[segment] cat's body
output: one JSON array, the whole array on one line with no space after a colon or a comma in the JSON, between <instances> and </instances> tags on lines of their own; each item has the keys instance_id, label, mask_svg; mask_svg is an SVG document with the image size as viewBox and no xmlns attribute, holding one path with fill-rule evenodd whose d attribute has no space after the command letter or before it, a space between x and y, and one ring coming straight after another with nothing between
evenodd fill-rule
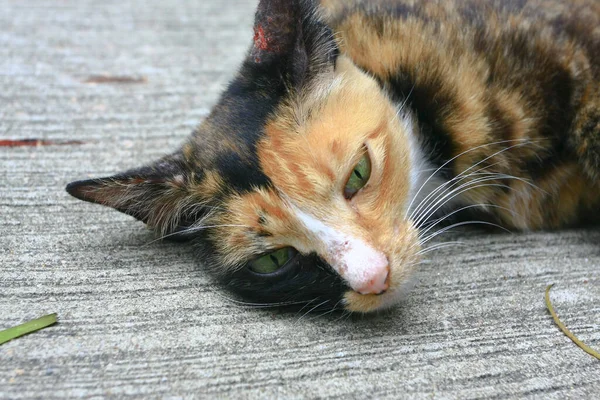
<instances>
[{"instance_id":1,"label":"cat's body","mask_svg":"<svg viewBox=\"0 0 600 400\"><path fill-rule=\"evenodd\" d=\"M506 183L514 190L496 186L477 188L464 193L466 203L502 206L488 210L505 226L520 229L558 228L590 217L599 209L600 131L600 3L593 1L385 1L341 8L339 1L329 4L341 51L357 65L375 76L398 102L407 101L417 118L419 135L428 158L436 167L464 152L468 153L448 163L446 178L454 177L474 164L485 159L481 166L495 165L486 170L525 179ZM514 146L513 150L494 154L509 146ZM402 18L390 18L390 13L396 13Z\"/></svg>"},{"instance_id":2,"label":"cat's body","mask_svg":"<svg viewBox=\"0 0 600 400\"><path fill-rule=\"evenodd\" d=\"M308 1L262 0L257 11L253 44L239 73L212 112L180 150L150 166L108 178L71 183L67 191L81 199L108 205L142 220L163 234L196 239L217 275L247 297L264 302L309 304L314 307L369 311L394 304L406 288L425 243L437 234L438 222L477 210L480 219L518 230L558 228L596 219L600 205L600 4L593 0L549 1L359 1L323 0L320 8Z\"/></svg>"}]
</instances>

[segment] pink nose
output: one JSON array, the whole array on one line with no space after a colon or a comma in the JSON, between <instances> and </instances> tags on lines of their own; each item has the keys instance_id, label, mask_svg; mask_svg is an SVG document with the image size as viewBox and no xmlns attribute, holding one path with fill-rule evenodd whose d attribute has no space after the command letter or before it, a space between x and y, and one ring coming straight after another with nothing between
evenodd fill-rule
<instances>
[{"instance_id":1,"label":"pink nose","mask_svg":"<svg viewBox=\"0 0 600 400\"><path fill-rule=\"evenodd\" d=\"M371 294L381 294L386 291L389 287L389 282L388 278L390 269L388 264L383 268L379 268L373 272L373 274L362 284L358 287L353 289L359 293L364 295Z\"/></svg>"}]
</instances>

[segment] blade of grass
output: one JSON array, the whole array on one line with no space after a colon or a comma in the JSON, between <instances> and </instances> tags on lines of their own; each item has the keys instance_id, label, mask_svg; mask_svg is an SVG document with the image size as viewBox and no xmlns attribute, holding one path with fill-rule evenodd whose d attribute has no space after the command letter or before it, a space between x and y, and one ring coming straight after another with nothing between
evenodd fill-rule
<instances>
[{"instance_id":1,"label":"blade of grass","mask_svg":"<svg viewBox=\"0 0 600 400\"><path fill-rule=\"evenodd\" d=\"M0 331L0 345L19 337L50 326L57 322L57 314L53 313L45 316L2 331Z\"/></svg>"},{"instance_id":2,"label":"blade of grass","mask_svg":"<svg viewBox=\"0 0 600 400\"><path fill-rule=\"evenodd\" d=\"M546 305L556 324L564 334L568 337L578 346L587 353L600 360L600 353L599 353L590 347L585 344L580 340L561 322L552 305L550 299L549 293L554 284L550 284L552 285L547 286L545 293L545 299Z\"/></svg>"}]
</instances>

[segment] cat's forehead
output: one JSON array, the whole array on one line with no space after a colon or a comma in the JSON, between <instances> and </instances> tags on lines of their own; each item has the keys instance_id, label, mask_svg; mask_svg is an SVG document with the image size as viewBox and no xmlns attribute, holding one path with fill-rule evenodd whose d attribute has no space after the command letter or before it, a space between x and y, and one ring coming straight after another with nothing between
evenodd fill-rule
<instances>
[{"instance_id":1,"label":"cat's forehead","mask_svg":"<svg viewBox=\"0 0 600 400\"><path fill-rule=\"evenodd\" d=\"M287 104L267 122L256 148L259 163L262 170L275 187L294 199L301 199L305 202L307 197L320 201L326 200L330 194L344 184L350 171L369 145L379 146L394 116L394 111L373 82L365 79L365 83L361 85L361 80L354 77L353 81L343 79L343 75L334 79L323 90L315 90L319 100L299 98L296 103Z\"/></svg>"},{"instance_id":2,"label":"cat's forehead","mask_svg":"<svg viewBox=\"0 0 600 400\"><path fill-rule=\"evenodd\" d=\"M183 149L184 156L191 164L195 164L209 180L211 192L215 194L215 181L221 185L222 196L239 198L247 195L255 199L267 196L262 203L273 203L274 198L285 198L295 203L313 208L324 207L334 194L341 192L351 170L363 153L366 145L378 146L395 113L376 83L354 68L349 68L343 57L338 62L336 70L324 73L302 92L285 93L276 103L256 103L257 95L254 91L251 96L230 98L216 106L211 114ZM256 207L251 214L255 215L261 207ZM241 209L230 213L242 215ZM246 204L256 204L253 199ZM244 213L252 211L246 207Z\"/></svg>"}]
</instances>

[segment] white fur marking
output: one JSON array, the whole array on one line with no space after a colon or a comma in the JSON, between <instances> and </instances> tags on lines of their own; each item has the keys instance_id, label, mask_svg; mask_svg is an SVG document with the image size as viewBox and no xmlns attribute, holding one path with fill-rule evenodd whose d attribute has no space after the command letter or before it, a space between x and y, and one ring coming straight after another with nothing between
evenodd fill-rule
<instances>
[{"instance_id":1,"label":"white fur marking","mask_svg":"<svg viewBox=\"0 0 600 400\"><path fill-rule=\"evenodd\" d=\"M409 144L410 158L410 177L411 185L407 205L411 205L410 209L406 211L406 215L410 215L413 210L420 205L423 200L432 192L446 182L446 181L437 174L433 178L429 179L431 175L436 169L426 159L423 153L421 144L416 132L413 120L414 116L408 111L403 108L398 111L398 116ZM442 209L452 208L456 206L457 200L451 200Z\"/></svg>"},{"instance_id":2,"label":"white fur marking","mask_svg":"<svg viewBox=\"0 0 600 400\"><path fill-rule=\"evenodd\" d=\"M313 235L316 240L320 241L324 250L324 254L320 254L349 285L356 291L363 294L378 293L386 290L388 286L387 277L389 270L388 260L384 253L378 251L362 240L334 229L318 219L294 207L297 217Z\"/></svg>"}]
</instances>

